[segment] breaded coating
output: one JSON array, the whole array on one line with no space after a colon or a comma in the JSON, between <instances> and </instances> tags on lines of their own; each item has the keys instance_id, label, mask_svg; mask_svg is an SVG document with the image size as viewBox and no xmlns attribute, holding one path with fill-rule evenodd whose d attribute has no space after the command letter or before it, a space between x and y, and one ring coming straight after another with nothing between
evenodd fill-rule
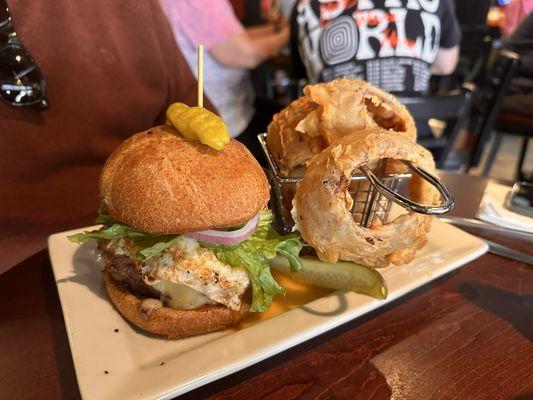
<instances>
[{"instance_id":1,"label":"breaded coating","mask_svg":"<svg viewBox=\"0 0 533 400\"><path fill-rule=\"evenodd\" d=\"M412 260L417 250L425 245L432 217L410 212L384 224L375 223L369 228L361 227L353 218L351 208L354 202L348 190L351 174L358 171L359 166L385 158L396 160L406 160L432 173L435 169L433 159L429 151L409 140L403 135L392 135L386 129L374 128L361 133L356 133L343 137L316 156L308 165L303 180L299 186L294 197L292 215L302 236L316 251L319 258L325 262L351 261L375 267L383 267L390 263L403 264ZM410 198L416 202L433 206L438 203L439 195L435 188L415 173L409 184Z\"/></svg>"},{"instance_id":2,"label":"breaded coating","mask_svg":"<svg viewBox=\"0 0 533 400\"><path fill-rule=\"evenodd\" d=\"M285 174L301 166L336 140L349 134L371 128L383 128L389 132L404 135L412 141L416 141L416 129L414 121L408 111L395 97L372 85L360 80L351 78L344 78L325 83L309 85L304 88L304 96L293 102L274 117L267 131L267 143L275 161Z\"/></svg>"}]
</instances>

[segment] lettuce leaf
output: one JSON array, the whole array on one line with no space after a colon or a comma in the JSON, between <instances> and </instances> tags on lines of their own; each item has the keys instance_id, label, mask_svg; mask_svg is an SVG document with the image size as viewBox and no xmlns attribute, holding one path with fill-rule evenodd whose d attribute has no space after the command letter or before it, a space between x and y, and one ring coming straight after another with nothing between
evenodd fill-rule
<instances>
[{"instance_id":1,"label":"lettuce leaf","mask_svg":"<svg viewBox=\"0 0 533 400\"><path fill-rule=\"evenodd\" d=\"M181 237L180 235L156 235L142 232L116 221L106 213L105 209L101 204L98 216L95 222L96 223L105 225L102 229L84 232L68 236L69 240L76 243L83 243L90 239L100 239L115 240L127 238L131 239L134 243L136 247L136 258L139 260L145 260L159 253L164 250Z\"/></svg>"},{"instance_id":2,"label":"lettuce leaf","mask_svg":"<svg viewBox=\"0 0 533 400\"><path fill-rule=\"evenodd\" d=\"M127 226L116 223L108 227L104 227L102 230L87 231L73 235L68 236L69 240L76 243L83 243L91 238L96 239L100 239L115 240L127 238L132 240L136 247L136 258L142 261L148 259L164 250L171 245L174 241L179 239L182 236L168 235L153 235L140 232Z\"/></svg>"},{"instance_id":3,"label":"lettuce leaf","mask_svg":"<svg viewBox=\"0 0 533 400\"><path fill-rule=\"evenodd\" d=\"M302 263L298 256L303 245L300 235L296 232L286 236L279 235L272 227L272 214L269 210L261 211L259 223L255 233L246 240L236 245L219 245L200 242L200 246L213 250L219 260L233 267L241 267L247 270L252 287L252 301L251 312L264 312L271 306L274 295L284 294L285 290L277 283L270 271L268 260L274 258L279 253L288 259L292 272L299 271L302 267ZM150 258L162 252L181 237L180 235L155 235L142 232L116 221L106 213L104 208L100 207L96 223L103 224L103 228L99 230L89 231L69 236L68 239L76 243L82 243L90 239L105 239L110 240L128 238L133 241L137 249L136 258L142 261Z\"/></svg>"},{"instance_id":4,"label":"lettuce leaf","mask_svg":"<svg viewBox=\"0 0 533 400\"><path fill-rule=\"evenodd\" d=\"M271 306L274 295L284 294L285 290L277 283L271 274L268 260L275 257L279 253L287 257L293 272L302 269L302 263L298 256L303 244L299 234L295 233L285 236L280 235L271 227L272 215L270 211L262 211L257 231L248 239L236 245L216 245L204 243L199 244L214 251L218 259L234 267L242 267L247 270L252 284L252 301L251 312L264 312Z\"/></svg>"},{"instance_id":5,"label":"lettuce leaf","mask_svg":"<svg viewBox=\"0 0 533 400\"><path fill-rule=\"evenodd\" d=\"M118 222L113 219L107 212L105 205L103 201L101 201L99 206L97 218L96 217L95 223L104 225L109 226L116 224L118 224Z\"/></svg>"}]
</instances>

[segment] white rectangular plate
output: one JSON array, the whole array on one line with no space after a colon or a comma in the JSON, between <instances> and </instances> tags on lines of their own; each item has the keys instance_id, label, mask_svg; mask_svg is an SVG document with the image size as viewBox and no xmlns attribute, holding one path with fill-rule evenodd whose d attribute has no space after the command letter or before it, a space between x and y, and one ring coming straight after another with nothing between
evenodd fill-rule
<instances>
[{"instance_id":1,"label":"white rectangular plate","mask_svg":"<svg viewBox=\"0 0 533 400\"><path fill-rule=\"evenodd\" d=\"M93 254L93 244L77 245L68 241L66 236L82 229L52 235L49 239L49 250L65 321L80 391L84 399L138 399L151 398L164 399L173 397L240 370L386 304L426 283L479 257L488 250L487 245L479 239L440 221L435 221L429 237L429 242L409 265L399 267L393 266L380 270L387 283L389 295L386 300L378 300L354 293L332 292L299 307L294 308L287 306L287 311L269 319L263 319L245 328L229 330L180 340L169 340L145 334L130 325L117 313L108 299L102 284L100 268Z\"/></svg>"}]
</instances>

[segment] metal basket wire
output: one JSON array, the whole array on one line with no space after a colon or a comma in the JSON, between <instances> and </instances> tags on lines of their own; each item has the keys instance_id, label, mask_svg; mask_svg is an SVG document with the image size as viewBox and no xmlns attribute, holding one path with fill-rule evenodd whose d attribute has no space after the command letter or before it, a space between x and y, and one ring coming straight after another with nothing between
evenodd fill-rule
<instances>
[{"instance_id":1,"label":"metal basket wire","mask_svg":"<svg viewBox=\"0 0 533 400\"><path fill-rule=\"evenodd\" d=\"M387 159L382 159L372 169L367 166L360 166L361 173L353 173L348 189L353 201L351 211L356 223L368 228L375 222L387 223L392 203L395 202L406 209L423 214L441 214L450 210L454 204L453 199L445 185L434 176L423 170L404 161L407 166L437 188L442 198L442 204L435 206L428 206L416 203L398 193L401 183L411 177L413 173L386 173ZM291 232L294 222L291 215L292 201L296 191L296 186L303 178L303 170L296 170L287 175L282 174L272 157L266 143L266 134L258 134L258 139L267 158L268 166L267 175L269 179L272 193L271 200L271 205L276 218L275 223L278 230L282 233L287 233Z\"/></svg>"},{"instance_id":2,"label":"metal basket wire","mask_svg":"<svg viewBox=\"0 0 533 400\"><path fill-rule=\"evenodd\" d=\"M352 208L352 214L355 221L359 224L365 227L369 227L376 219L383 223L387 221L392 204L391 200L382 194L378 192L374 186L369 184L366 176L362 174L353 175L348 190L354 200ZM379 162L376 175L386 187L395 192L398 191L401 181L410 177L411 173L397 174L386 174L385 171L388 160L384 159Z\"/></svg>"}]
</instances>

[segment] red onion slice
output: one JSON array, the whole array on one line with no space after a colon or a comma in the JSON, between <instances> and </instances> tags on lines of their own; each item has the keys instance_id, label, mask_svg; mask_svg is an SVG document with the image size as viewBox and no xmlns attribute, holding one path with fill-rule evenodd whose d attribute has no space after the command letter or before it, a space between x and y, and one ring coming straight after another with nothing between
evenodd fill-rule
<instances>
[{"instance_id":1,"label":"red onion slice","mask_svg":"<svg viewBox=\"0 0 533 400\"><path fill-rule=\"evenodd\" d=\"M255 232L259 221L259 214L258 214L244 225L243 227L237 230L231 231L209 230L187 233L186 236L201 242L216 244L230 245L237 244L245 240Z\"/></svg>"}]
</instances>

